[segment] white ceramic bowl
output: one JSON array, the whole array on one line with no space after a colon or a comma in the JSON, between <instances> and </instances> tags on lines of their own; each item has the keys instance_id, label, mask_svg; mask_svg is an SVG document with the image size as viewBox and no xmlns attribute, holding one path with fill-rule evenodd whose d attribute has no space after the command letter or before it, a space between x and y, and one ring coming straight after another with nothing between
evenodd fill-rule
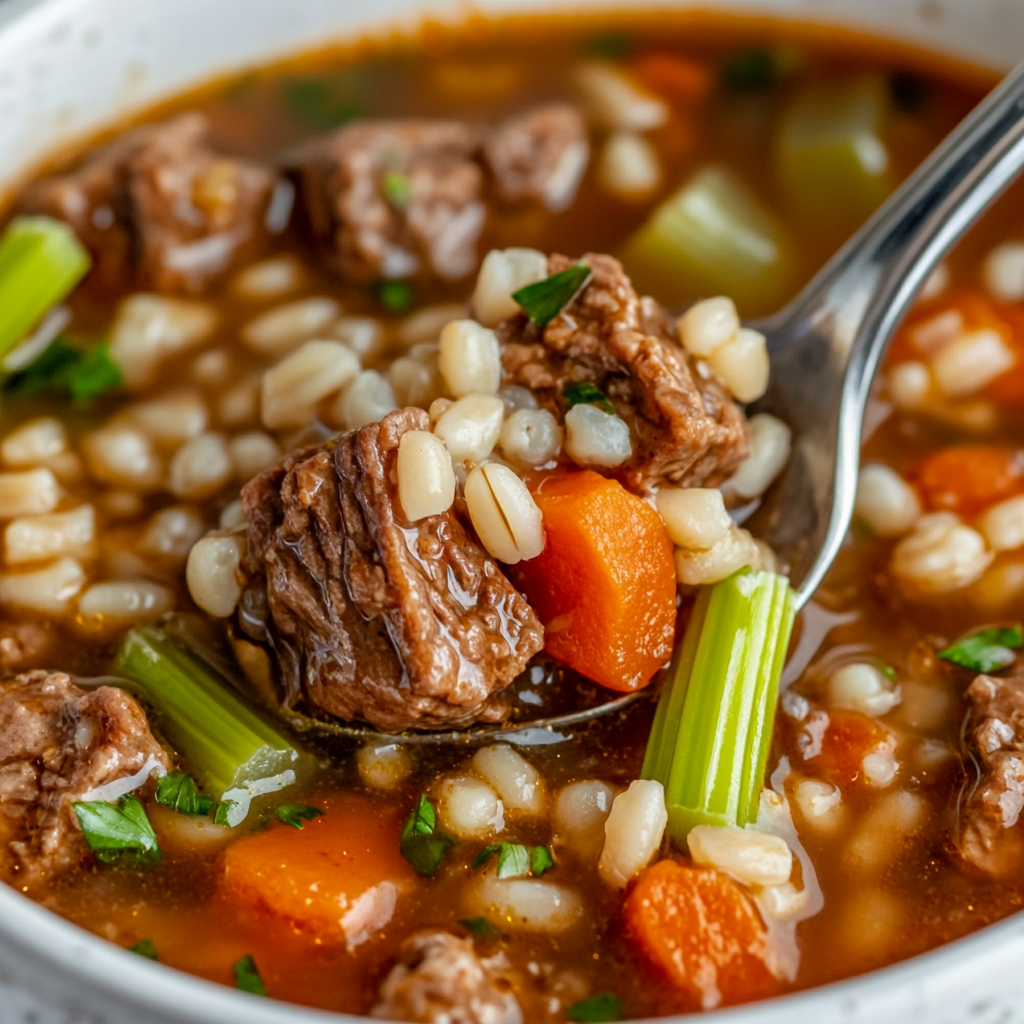
<instances>
[{"instance_id":1,"label":"white ceramic bowl","mask_svg":"<svg viewBox=\"0 0 1024 1024\"><path fill-rule=\"evenodd\" d=\"M468 13L464 0L0 0L0 192L12 186L53 149L122 115L217 74L360 33L412 27L424 13L456 20ZM143 960L67 923L0 884L0 1024L310 1024L348 1019L242 995ZM755 1006L711 1014L716 1024L1009 1024L1024 1020L1024 915L1018 915L966 939L868 976ZM698 5L767 12L786 17L853 26L910 41L998 68L1007 68L1024 54L1024 4L1018 0L725 0L702 3ZM477 0L473 10L504 12L562 7L561 0ZM690 0L591 0L586 9L687 5Z\"/></svg>"}]
</instances>

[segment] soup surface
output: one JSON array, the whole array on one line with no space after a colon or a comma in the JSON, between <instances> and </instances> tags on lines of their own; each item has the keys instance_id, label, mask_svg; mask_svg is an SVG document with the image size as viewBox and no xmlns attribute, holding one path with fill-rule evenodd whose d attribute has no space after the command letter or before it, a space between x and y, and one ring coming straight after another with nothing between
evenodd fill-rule
<instances>
[{"instance_id":1,"label":"soup surface","mask_svg":"<svg viewBox=\"0 0 1024 1024\"><path fill-rule=\"evenodd\" d=\"M1010 193L935 274L894 343L869 410L856 520L834 569L790 632L783 564L756 537L756 508L789 459L787 425L743 410L768 383L764 339L738 322L780 308L992 85L986 74L835 33L661 14L620 23L557 19L471 25L306 57L185 96L41 173L15 196L0 249L2 571L0 593L0 874L55 912L136 954L260 996L401 1021L627 1020L751 1001L857 974L961 937L1020 908L1024 841L1024 678L1015 670L1024 584L1024 247L1019 189Z\"/></svg>"}]
</instances>

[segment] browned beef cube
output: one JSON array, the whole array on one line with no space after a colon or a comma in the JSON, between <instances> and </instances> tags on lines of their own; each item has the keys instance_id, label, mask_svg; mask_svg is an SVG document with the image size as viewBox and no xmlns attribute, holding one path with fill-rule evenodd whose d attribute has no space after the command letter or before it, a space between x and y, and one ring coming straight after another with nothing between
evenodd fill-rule
<instances>
[{"instance_id":1,"label":"browned beef cube","mask_svg":"<svg viewBox=\"0 0 1024 1024\"><path fill-rule=\"evenodd\" d=\"M298 186L300 208L311 236L321 247L335 272L350 281L361 283L418 276L458 279L470 273L476 265L476 244L484 222L485 208L480 199L483 172L473 158L478 145L475 131L462 123L437 121L384 121L353 124L305 146L292 161Z\"/></svg>"},{"instance_id":2,"label":"browned beef cube","mask_svg":"<svg viewBox=\"0 0 1024 1024\"><path fill-rule=\"evenodd\" d=\"M71 805L76 801L108 798L94 793L98 788L152 768L171 766L166 753L152 736L145 713L133 697L117 687L103 686L87 692L74 684L66 674L36 670L0 685L0 812L17 837L11 844L18 884L33 884L78 862L89 853Z\"/></svg>"},{"instance_id":3,"label":"browned beef cube","mask_svg":"<svg viewBox=\"0 0 1024 1024\"><path fill-rule=\"evenodd\" d=\"M967 695L971 705L969 741L981 774L961 805L961 818L955 839L958 852L967 863L986 873L998 876L1018 873L1024 854L1024 833L1018 821L1024 805L1024 678L979 675L968 688Z\"/></svg>"},{"instance_id":4,"label":"browned beef cube","mask_svg":"<svg viewBox=\"0 0 1024 1024\"><path fill-rule=\"evenodd\" d=\"M673 336L669 318L653 300L639 298L618 261L609 256L589 254L581 258L593 271L591 280L560 315L542 328L532 325L524 315L515 315L498 326L507 381L529 387L555 412L564 412L563 391L570 383L588 381L600 388L631 427L634 456L622 469L628 484L641 491L656 485L715 486L731 476L749 450L744 417L719 380L699 374L693 360ZM557 255L549 259L549 271L554 275L576 262Z\"/></svg>"},{"instance_id":5,"label":"browned beef cube","mask_svg":"<svg viewBox=\"0 0 1024 1024\"><path fill-rule=\"evenodd\" d=\"M282 230L286 220L277 201L291 188L267 168L216 153L206 141L207 121L202 114L192 113L131 131L90 155L77 170L35 182L22 196L22 211L53 216L67 221L94 257L101 282L122 288L126 282L163 292L199 292L232 268L254 258L266 250L271 229Z\"/></svg>"},{"instance_id":6,"label":"browned beef cube","mask_svg":"<svg viewBox=\"0 0 1024 1024\"><path fill-rule=\"evenodd\" d=\"M566 104L555 104L537 108L503 123L485 139L482 158L493 179L497 196L506 203L518 203L530 200L540 201L552 211L562 211L572 204L589 158L589 146L584 119L574 107Z\"/></svg>"},{"instance_id":7,"label":"browned beef cube","mask_svg":"<svg viewBox=\"0 0 1024 1024\"><path fill-rule=\"evenodd\" d=\"M399 440L407 430L429 430L429 416L420 409L406 408L320 447L292 453L282 465L256 478L243 488L242 500L250 525L246 570L253 579L265 579L271 639L280 659L286 689L301 693L310 709L348 720L365 720L384 730L456 727L479 721L500 721L508 712L500 693L542 646L542 629L532 610L452 511L411 523L403 518L393 477Z\"/></svg>"}]
</instances>

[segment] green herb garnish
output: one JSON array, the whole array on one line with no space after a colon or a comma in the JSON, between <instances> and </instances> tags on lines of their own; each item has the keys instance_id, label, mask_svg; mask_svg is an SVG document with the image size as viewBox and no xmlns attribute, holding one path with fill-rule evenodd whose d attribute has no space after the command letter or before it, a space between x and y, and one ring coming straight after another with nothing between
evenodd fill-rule
<instances>
[{"instance_id":1,"label":"green herb garnish","mask_svg":"<svg viewBox=\"0 0 1024 1024\"><path fill-rule=\"evenodd\" d=\"M149 865L157 863L162 856L156 836L149 822L142 804L136 796L126 795L116 804L100 801L79 802L72 805L88 845L101 862L109 864L121 862Z\"/></svg>"},{"instance_id":2,"label":"green herb garnish","mask_svg":"<svg viewBox=\"0 0 1024 1024\"><path fill-rule=\"evenodd\" d=\"M589 39L584 46L584 51L587 56L602 60L620 60L630 55L636 49L636 42L633 37L625 33L607 33Z\"/></svg>"},{"instance_id":3,"label":"green herb garnish","mask_svg":"<svg viewBox=\"0 0 1024 1024\"><path fill-rule=\"evenodd\" d=\"M294 78L285 81L283 88L286 101L295 113L313 127L323 130L340 127L360 116L360 106L349 94L353 88L353 82L335 82L322 78Z\"/></svg>"},{"instance_id":4,"label":"green herb garnish","mask_svg":"<svg viewBox=\"0 0 1024 1024\"><path fill-rule=\"evenodd\" d=\"M612 404L600 388L590 381L581 381L568 384L563 390L563 397L567 411L576 405L585 404L595 405L604 412L614 416L615 410Z\"/></svg>"},{"instance_id":5,"label":"green herb garnish","mask_svg":"<svg viewBox=\"0 0 1024 1024\"><path fill-rule=\"evenodd\" d=\"M426 795L422 794L417 805L406 822L400 838L400 853L413 867L416 872L424 877L434 877L444 855L453 844L453 840L447 836L436 831L436 811Z\"/></svg>"},{"instance_id":6,"label":"green herb garnish","mask_svg":"<svg viewBox=\"0 0 1024 1024\"><path fill-rule=\"evenodd\" d=\"M150 939L145 938L128 948L128 951L144 958L154 961L158 961L159 959L155 946Z\"/></svg>"},{"instance_id":7,"label":"green herb garnish","mask_svg":"<svg viewBox=\"0 0 1024 1024\"><path fill-rule=\"evenodd\" d=\"M385 175L382 184L383 194L391 206L400 211L406 210L411 204L413 197L411 183L407 175L399 172L392 172Z\"/></svg>"},{"instance_id":8,"label":"green herb garnish","mask_svg":"<svg viewBox=\"0 0 1024 1024\"><path fill-rule=\"evenodd\" d=\"M474 939L481 941L489 941L497 938L500 934L493 924L485 917L474 917L476 918L460 919L459 924L467 930Z\"/></svg>"},{"instance_id":9,"label":"green herb garnish","mask_svg":"<svg viewBox=\"0 0 1024 1024\"><path fill-rule=\"evenodd\" d=\"M377 288L377 296L379 301L387 310L397 313L407 312L415 304L415 297L411 287L406 281L382 281Z\"/></svg>"},{"instance_id":10,"label":"green herb garnish","mask_svg":"<svg viewBox=\"0 0 1024 1024\"><path fill-rule=\"evenodd\" d=\"M939 652L939 657L945 660L980 673L988 673L1007 668L1015 659L1014 650L1020 649L1024 643L1024 633L1020 624L1007 628L994 628L982 630L959 639L953 644Z\"/></svg>"},{"instance_id":11,"label":"green herb garnish","mask_svg":"<svg viewBox=\"0 0 1024 1024\"><path fill-rule=\"evenodd\" d=\"M566 1014L570 1020L585 1024L605 1024L622 1020L622 1001L610 993L604 992L576 1003L566 1009Z\"/></svg>"},{"instance_id":12,"label":"green herb garnish","mask_svg":"<svg viewBox=\"0 0 1024 1024\"><path fill-rule=\"evenodd\" d=\"M263 980L252 956L246 955L236 962L232 968L234 975L236 989L255 995L265 997L267 993Z\"/></svg>"},{"instance_id":13,"label":"green herb garnish","mask_svg":"<svg viewBox=\"0 0 1024 1024\"><path fill-rule=\"evenodd\" d=\"M531 872L534 877L539 877L555 866L555 862L549 846L539 845L533 848L530 858L530 868Z\"/></svg>"},{"instance_id":14,"label":"green herb garnish","mask_svg":"<svg viewBox=\"0 0 1024 1024\"><path fill-rule=\"evenodd\" d=\"M124 382L122 370L111 358L107 344L101 344L89 349L81 349L58 337L24 370L12 376L4 385L4 391L18 397L28 397L48 391L68 395L77 403L83 403L108 391L121 387Z\"/></svg>"},{"instance_id":15,"label":"green herb garnish","mask_svg":"<svg viewBox=\"0 0 1024 1024\"><path fill-rule=\"evenodd\" d=\"M790 47L754 47L733 53L722 66L722 80L726 88L738 92L756 92L768 90L779 81L798 70L803 63L803 56L800 51Z\"/></svg>"},{"instance_id":16,"label":"green herb garnish","mask_svg":"<svg viewBox=\"0 0 1024 1024\"><path fill-rule=\"evenodd\" d=\"M214 815L214 824L232 828L233 813L238 805L238 801L228 800L222 800L217 805Z\"/></svg>"},{"instance_id":17,"label":"green herb garnish","mask_svg":"<svg viewBox=\"0 0 1024 1024\"><path fill-rule=\"evenodd\" d=\"M172 771L157 782L156 797L157 802L185 815L208 815L213 806L212 798L201 795L195 782L191 775L178 771Z\"/></svg>"},{"instance_id":18,"label":"green herb garnish","mask_svg":"<svg viewBox=\"0 0 1024 1024\"><path fill-rule=\"evenodd\" d=\"M472 868L480 868L490 860L495 853L498 857L497 866L497 878L505 878L524 877L530 873L530 852L524 845L512 843L502 843L486 846L472 862Z\"/></svg>"},{"instance_id":19,"label":"green herb garnish","mask_svg":"<svg viewBox=\"0 0 1024 1024\"><path fill-rule=\"evenodd\" d=\"M27 397L47 391L68 394L75 401L81 403L123 385L124 380L121 368L111 359L107 344L100 344L91 349L81 349L58 337L24 370L12 376L4 385L6 392L19 397Z\"/></svg>"},{"instance_id":20,"label":"green herb garnish","mask_svg":"<svg viewBox=\"0 0 1024 1024\"><path fill-rule=\"evenodd\" d=\"M543 280L519 289L512 296L533 323L542 326L554 319L570 303L589 281L592 275L591 269L585 263L579 263Z\"/></svg>"},{"instance_id":21,"label":"green herb garnish","mask_svg":"<svg viewBox=\"0 0 1024 1024\"><path fill-rule=\"evenodd\" d=\"M303 821L311 821L324 813L321 809L307 805L291 804L286 804L273 808L264 820L277 820L301 831L304 827Z\"/></svg>"}]
</instances>

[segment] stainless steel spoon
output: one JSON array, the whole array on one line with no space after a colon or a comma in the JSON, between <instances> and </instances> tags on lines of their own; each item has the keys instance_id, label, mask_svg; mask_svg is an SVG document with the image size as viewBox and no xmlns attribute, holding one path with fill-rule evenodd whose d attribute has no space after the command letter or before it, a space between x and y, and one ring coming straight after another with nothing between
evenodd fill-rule
<instances>
[{"instance_id":1,"label":"stainless steel spoon","mask_svg":"<svg viewBox=\"0 0 1024 1024\"><path fill-rule=\"evenodd\" d=\"M857 482L862 428L869 392L882 356L900 320L939 260L1024 168L1024 67L1022 63L965 119L788 306L774 316L752 325L767 335L771 367L768 393L748 411L771 413L791 426L795 440L790 463L749 526L785 561L801 607L808 601L835 559L851 521Z\"/></svg>"}]
</instances>

